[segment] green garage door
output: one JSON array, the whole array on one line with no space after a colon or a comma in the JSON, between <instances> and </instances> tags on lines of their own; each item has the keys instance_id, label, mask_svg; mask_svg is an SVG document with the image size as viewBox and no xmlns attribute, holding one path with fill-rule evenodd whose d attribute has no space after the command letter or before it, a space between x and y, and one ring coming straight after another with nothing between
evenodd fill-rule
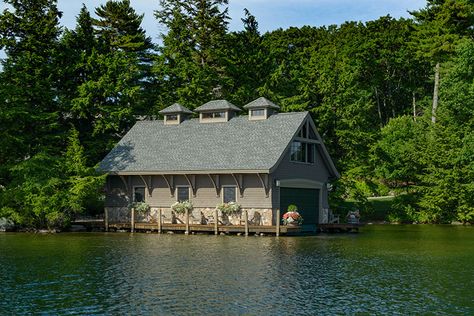
<instances>
[{"instance_id":1,"label":"green garage door","mask_svg":"<svg viewBox=\"0 0 474 316\"><path fill-rule=\"evenodd\" d=\"M297 206L301 215L302 215L304 220L303 225L314 225L318 223L319 209L319 189L310 189L290 188L280 187L280 208L282 213L286 212L287 209L290 204L293 204Z\"/></svg>"}]
</instances>

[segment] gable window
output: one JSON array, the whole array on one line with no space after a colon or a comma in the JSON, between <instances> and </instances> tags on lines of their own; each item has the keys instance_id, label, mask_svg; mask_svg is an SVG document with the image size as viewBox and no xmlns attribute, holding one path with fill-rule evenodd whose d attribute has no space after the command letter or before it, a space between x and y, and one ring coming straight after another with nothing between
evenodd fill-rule
<instances>
[{"instance_id":1,"label":"gable window","mask_svg":"<svg viewBox=\"0 0 474 316\"><path fill-rule=\"evenodd\" d=\"M290 160L296 162L310 163L314 163L315 151L315 149L314 144L297 141L293 141L291 145L290 152Z\"/></svg>"},{"instance_id":2,"label":"gable window","mask_svg":"<svg viewBox=\"0 0 474 316\"><path fill-rule=\"evenodd\" d=\"M177 192L177 201L180 202L185 201L189 201L189 187L185 186L181 186L183 187L178 187L176 188Z\"/></svg>"},{"instance_id":3,"label":"gable window","mask_svg":"<svg viewBox=\"0 0 474 316\"><path fill-rule=\"evenodd\" d=\"M225 117L225 112L204 112L206 113L202 113L202 118L205 119L226 118Z\"/></svg>"},{"instance_id":4,"label":"gable window","mask_svg":"<svg viewBox=\"0 0 474 316\"><path fill-rule=\"evenodd\" d=\"M226 203L232 202L236 202L236 187L234 186L225 186L227 187L223 187L223 202Z\"/></svg>"},{"instance_id":5,"label":"gable window","mask_svg":"<svg viewBox=\"0 0 474 316\"><path fill-rule=\"evenodd\" d=\"M133 202L137 202L136 203L140 202L144 202L145 200L145 187L139 186L135 187L134 186Z\"/></svg>"},{"instance_id":6,"label":"gable window","mask_svg":"<svg viewBox=\"0 0 474 316\"><path fill-rule=\"evenodd\" d=\"M250 111L252 117L261 117L265 116L265 110L263 109L255 109Z\"/></svg>"}]
</instances>

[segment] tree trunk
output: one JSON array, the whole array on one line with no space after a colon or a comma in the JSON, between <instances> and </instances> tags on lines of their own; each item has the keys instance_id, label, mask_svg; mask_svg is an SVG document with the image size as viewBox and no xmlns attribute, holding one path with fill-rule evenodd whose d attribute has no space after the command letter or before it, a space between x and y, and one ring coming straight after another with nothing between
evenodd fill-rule
<instances>
[{"instance_id":1,"label":"tree trunk","mask_svg":"<svg viewBox=\"0 0 474 316\"><path fill-rule=\"evenodd\" d=\"M380 127L383 128L383 122L382 113L381 109L379 96L377 87L375 87L375 92L377 105L377 109L380 122Z\"/></svg>"},{"instance_id":2,"label":"tree trunk","mask_svg":"<svg viewBox=\"0 0 474 316\"><path fill-rule=\"evenodd\" d=\"M440 78L440 63L438 62L435 67L435 77L434 88L433 97L432 114L432 118L431 118L433 123L436 123L436 113L438 105L439 84Z\"/></svg>"},{"instance_id":3,"label":"tree trunk","mask_svg":"<svg viewBox=\"0 0 474 316\"><path fill-rule=\"evenodd\" d=\"M413 114L413 118L416 123L416 96L414 91L412 94L412 98Z\"/></svg>"}]
</instances>

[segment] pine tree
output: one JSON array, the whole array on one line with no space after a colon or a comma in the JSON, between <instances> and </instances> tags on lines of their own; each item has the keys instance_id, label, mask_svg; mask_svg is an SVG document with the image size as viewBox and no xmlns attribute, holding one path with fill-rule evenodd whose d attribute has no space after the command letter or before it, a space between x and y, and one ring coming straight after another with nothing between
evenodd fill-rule
<instances>
[{"instance_id":1,"label":"pine tree","mask_svg":"<svg viewBox=\"0 0 474 316\"><path fill-rule=\"evenodd\" d=\"M155 15L159 22L168 29L168 34L162 34L163 46L159 48L160 56L155 63L154 72L163 86L165 95L170 96L162 98L166 103L159 106L164 106L171 102L179 101L191 106L198 106L212 98L223 97L222 92L226 82L226 75L223 62L228 20L227 9L221 10L221 6L227 5L228 0L194 0L190 1L172 0L160 0L161 10L155 11Z\"/></svg>"},{"instance_id":2,"label":"pine tree","mask_svg":"<svg viewBox=\"0 0 474 316\"><path fill-rule=\"evenodd\" d=\"M431 61L434 67L434 81L432 111L432 122L436 123L436 114L438 106L441 66L445 62L454 51L461 38L466 37L472 38L474 31L474 3L470 0L428 0L426 7L418 11L410 12L414 17L417 24L415 36L413 41L417 52L421 58L425 58Z\"/></svg>"},{"instance_id":3,"label":"pine tree","mask_svg":"<svg viewBox=\"0 0 474 316\"><path fill-rule=\"evenodd\" d=\"M11 7L0 14L0 48L4 49L7 56L3 63L3 71L0 75L0 94L2 98L0 102L0 132L4 137L0 159L0 165L17 162L27 158L42 150L48 149L52 151L57 151L62 138L60 127L57 123L59 118L59 110L56 91L56 79L57 75L56 60L58 44L58 37L61 32L59 25L59 19L61 15L57 8L55 0L5 0Z\"/></svg>"}]
</instances>

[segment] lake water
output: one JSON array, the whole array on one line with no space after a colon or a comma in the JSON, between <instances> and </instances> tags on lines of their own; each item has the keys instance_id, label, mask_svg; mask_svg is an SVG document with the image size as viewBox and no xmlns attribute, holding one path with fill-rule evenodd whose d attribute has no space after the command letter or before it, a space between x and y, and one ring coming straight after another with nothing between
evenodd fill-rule
<instances>
[{"instance_id":1,"label":"lake water","mask_svg":"<svg viewBox=\"0 0 474 316\"><path fill-rule=\"evenodd\" d=\"M429 314L474 315L474 227L434 226L366 226L359 234L323 235L304 237L242 237L234 236L133 234L123 233L70 233L51 235L0 233L0 315L53 314L127 314L180 315L213 314L226 315L291 315L376 314Z\"/></svg>"}]
</instances>

